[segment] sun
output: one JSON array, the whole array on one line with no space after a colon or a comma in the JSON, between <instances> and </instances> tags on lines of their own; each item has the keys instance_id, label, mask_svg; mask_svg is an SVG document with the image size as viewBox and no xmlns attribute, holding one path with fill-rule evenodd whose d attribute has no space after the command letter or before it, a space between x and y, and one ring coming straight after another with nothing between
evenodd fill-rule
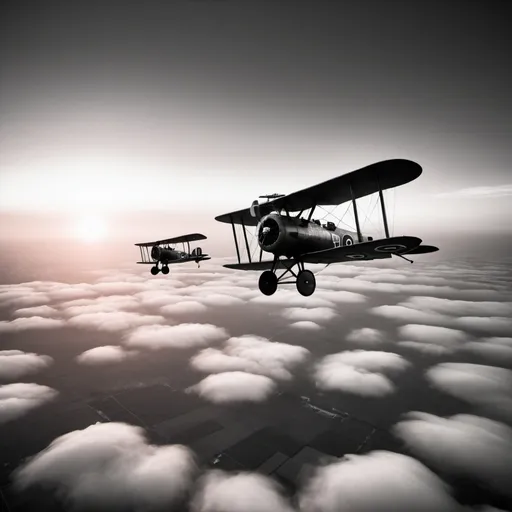
<instances>
[{"instance_id":1,"label":"sun","mask_svg":"<svg viewBox=\"0 0 512 512\"><path fill-rule=\"evenodd\" d=\"M74 231L76 237L85 242L97 242L105 239L108 234L108 227L106 222L102 217L95 215L87 215L77 219Z\"/></svg>"}]
</instances>

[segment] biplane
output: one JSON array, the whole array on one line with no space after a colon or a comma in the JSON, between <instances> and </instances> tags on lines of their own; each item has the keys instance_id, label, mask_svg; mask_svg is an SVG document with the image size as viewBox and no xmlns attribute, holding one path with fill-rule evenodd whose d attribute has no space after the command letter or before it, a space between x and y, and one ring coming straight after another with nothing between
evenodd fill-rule
<instances>
[{"instance_id":1,"label":"biplane","mask_svg":"<svg viewBox=\"0 0 512 512\"><path fill-rule=\"evenodd\" d=\"M263 271L259 279L259 290L266 295L272 295L277 290L278 284L295 284L299 293L305 296L311 296L316 288L315 274L305 268L305 263L329 265L335 263L390 258L394 255L411 262L405 255L416 255L438 251L437 247L422 244L422 239L412 236L390 236L384 200L383 191L409 183L422 175L421 165L401 158L379 162L288 195L274 194L258 197L268 199L262 204L256 199L249 208L217 216L216 221L231 224L239 263L223 265L227 268L252 271ZM361 233L357 203L357 199L378 193L381 207L385 238L374 239ZM344 203L351 203L356 230L349 230L338 227L334 222L323 222L312 219L316 208L327 206L338 206ZM260 251L258 260L251 254L247 235L249 227L254 227ZM242 225L247 261L241 262L241 249L234 225ZM262 261L263 252L272 253L273 260ZM277 276L277 270L284 270L281 274Z\"/></svg>"},{"instance_id":2,"label":"biplane","mask_svg":"<svg viewBox=\"0 0 512 512\"><path fill-rule=\"evenodd\" d=\"M195 261L198 265L202 261L211 259L208 254L203 254L201 247L197 247L190 251L190 243L208 238L202 234L194 233L172 238L150 242L139 243L134 244L140 248L141 260L137 264L152 264L151 271L151 275L157 275L160 271L164 274L169 274L169 264L186 263L184 262ZM183 251L178 250L170 246L182 243Z\"/></svg>"}]
</instances>

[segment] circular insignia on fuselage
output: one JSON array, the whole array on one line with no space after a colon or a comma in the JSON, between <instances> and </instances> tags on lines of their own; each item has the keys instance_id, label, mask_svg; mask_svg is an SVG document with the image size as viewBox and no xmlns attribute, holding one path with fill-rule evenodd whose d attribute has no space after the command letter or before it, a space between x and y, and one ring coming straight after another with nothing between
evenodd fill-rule
<instances>
[{"instance_id":1,"label":"circular insignia on fuselage","mask_svg":"<svg viewBox=\"0 0 512 512\"><path fill-rule=\"evenodd\" d=\"M350 246L354 244L352 237L349 235L344 235L343 238L343 246Z\"/></svg>"},{"instance_id":2,"label":"circular insignia on fuselage","mask_svg":"<svg viewBox=\"0 0 512 512\"><path fill-rule=\"evenodd\" d=\"M349 254L345 257L356 260L357 259L365 259L366 256L363 254Z\"/></svg>"},{"instance_id":3,"label":"circular insignia on fuselage","mask_svg":"<svg viewBox=\"0 0 512 512\"><path fill-rule=\"evenodd\" d=\"M393 245L382 245L374 248L375 252L392 253L397 252L402 250L407 249L407 247L401 244L397 244Z\"/></svg>"}]
</instances>

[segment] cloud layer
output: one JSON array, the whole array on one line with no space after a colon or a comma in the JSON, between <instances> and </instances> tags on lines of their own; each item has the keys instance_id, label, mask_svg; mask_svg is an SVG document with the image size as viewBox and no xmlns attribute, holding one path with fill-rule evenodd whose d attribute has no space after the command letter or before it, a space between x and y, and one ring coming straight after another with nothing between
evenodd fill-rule
<instances>
[{"instance_id":1,"label":"cloud layer","mask_svg":"<svg viewBox=\"0 0 512 512\"><path fill-rule=\"evenodd\" d=\"M31 383L16 383L0 386L0 424L17 419L32 410L54 399L59 394L55 390L49 387Z\"/></svg>"}]
</instances>

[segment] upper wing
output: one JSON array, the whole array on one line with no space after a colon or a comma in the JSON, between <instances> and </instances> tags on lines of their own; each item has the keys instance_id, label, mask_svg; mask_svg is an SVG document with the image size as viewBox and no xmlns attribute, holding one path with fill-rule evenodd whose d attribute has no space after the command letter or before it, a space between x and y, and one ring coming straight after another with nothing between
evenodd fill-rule
<instances>
[{"instance_id":1,"label":"upper wing","mask_svg":"<svg viewBox=\"0 0 512 512\"><path fill-rule=\"evenodd\" d=\"M420 165L412 161L401 159L395 159L379 162L321 183L277 199L271 202L277 209L286 208L290 211L297 211L309 209L316 205L339 205L352 199L352 195L356 199L384 190L402 185L414 180L421 175L422 169Z\"/></svg>"},{"instance_id":2,"label":"upper wing","mask_svg":"<svg viewBox=\"0 0 512 512\"><path fill-rule=\"evenodd\" d=\"M226 223L241 224L247 226L255 226L259 223L259 219L252 216L249 207L245 209L236 211L225 214L215 217L215 220Z\"/></svg>"},{"instance_id":3,"label":"upper wing","mask_svg":"<svg viewBox=\"0 0 512 512\"><path fill-rule=\"evenodd\" d=\"M422 169L420 165L412 161L403 159L394 159L379 162L321 183L262 204L259 209L268 205L269 211L273 209L281 210L285 208L289 211L297 211L306 210L319 205L339 205L352 199L352 195L356 199L384 190L402 185L414 180L421 175ZM215 218L218 221L227 223L244 224L248 226L256 226L259 220L251 216L249 208L221 215Z\"/></svg>"},{"instance_id":4,"label":"upper wing","mask_svg":"<svg viewBox=\"0 0 512 512\"><path fill-rule=\"evenodd\" d=\"M166 244L170 244L203 240L207 238L204 234L197 233L190 234L184 235L178 237L161 240L151 242L139 243L135 244L136 246L145 247L150 247L156 245Z\"/></svg>"},{"instance_id":5,"label":"upper wing","mask_svg":"<svg viewBox=\"0 0 512 512\"><path fill-rule=\"evenodd\" d=\"M388 258L393 254L402 254L409 253L419 246L423 240L416 237L405 236L401 236L371 241L362 243L303 254L301 257L305 263L323 263L325 264L343 262Z\"/></svg>"}]
</instances>

